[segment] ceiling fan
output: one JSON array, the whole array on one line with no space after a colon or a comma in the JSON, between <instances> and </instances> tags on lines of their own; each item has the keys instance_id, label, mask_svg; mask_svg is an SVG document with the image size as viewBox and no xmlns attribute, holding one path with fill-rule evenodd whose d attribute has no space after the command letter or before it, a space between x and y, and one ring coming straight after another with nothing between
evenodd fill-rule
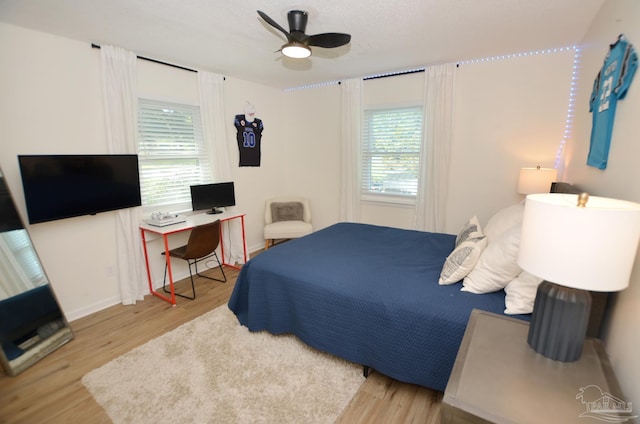
<instances>
[{"instance_id":1,"label":"ceiling fan","mask_svg":"<svg viewBox=\"0 0 640 424\"><path fill-rule=\"evenodd\" d=\"M258 10L257 12L261 18L273 27L282 32L287 38L287 42L280 50L286 56L293 58L305 58L311 55L311 46L327 48L333 48L342 46L349 43L351 38L351 34L339 33L324 33L313 35L306 35L305 31L308 19L308 13L300 10L290 10L287 15L289 26L289 31L286 30L262 11Z\"/></svg>"}]
</instances>

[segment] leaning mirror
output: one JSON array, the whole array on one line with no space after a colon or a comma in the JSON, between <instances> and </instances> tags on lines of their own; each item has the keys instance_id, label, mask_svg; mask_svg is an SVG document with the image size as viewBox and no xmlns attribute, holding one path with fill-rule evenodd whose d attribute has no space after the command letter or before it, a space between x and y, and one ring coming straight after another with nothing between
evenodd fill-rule
<instances>
[{"instance_id":1,"label":"leaning mirror","mask_svg":"<svg viewBox=\"0 0 640 424\"><path fill-rule=\"evenodd\" d=\"M0 361L7 374L13 376L23 371L73 338L73 334L60 308L28 234L23 224L1 170L0 171L0 357Z\"/></svg>"}]
</instances>

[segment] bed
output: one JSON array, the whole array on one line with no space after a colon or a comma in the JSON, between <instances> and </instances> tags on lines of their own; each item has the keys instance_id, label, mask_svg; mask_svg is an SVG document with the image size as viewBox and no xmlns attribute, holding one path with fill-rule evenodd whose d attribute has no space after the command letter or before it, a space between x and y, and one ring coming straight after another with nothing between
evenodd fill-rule
<instances>
[{"instance_id":1,"label":"bed","mask_svg":"<svg viewBox=\"0 0 640 424\"><path fill-rule=\"evenodd\" d=\"M443 285L439 284L443 267L459 244L461 233L457 235L426 232L355 223L338 223L301 238L282 243L254 257L243 266L228 305L240 322L251 331L267 331L274 334L291 333L310 346L371 369L398 380L444 391L471 312L475 308L500 314L505 313L505 289L483 294L461 291L464 279ZM512 314L517 318L528 320L528 314Z\"/></svg>"}]
</instances>

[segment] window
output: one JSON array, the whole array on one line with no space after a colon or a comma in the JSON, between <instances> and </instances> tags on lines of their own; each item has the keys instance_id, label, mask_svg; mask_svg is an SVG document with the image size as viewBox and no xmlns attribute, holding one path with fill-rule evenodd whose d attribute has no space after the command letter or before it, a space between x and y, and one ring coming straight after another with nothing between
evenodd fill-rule
<instances>
[{"instance_id":1,"label":"window","mask_svg":"<svg viewBox=\"0 0 640 424\"><path fill-rule=\"evenodd\" d=\"M184 210L191 208L190 185L212 183L211 169L203 138L199 106L170 103L139 98L138 115L139 147L139 158L142 204L146 207L172 206L172 209Z\"/></svg>"},{"instance_id":2,"label":"window","mask_svg":"<svg viewBox=\"0 0 640 424\"><path fill-rule=\"evenodd\" d=\"M375 195L378 200L384 200L383 196L405 197L406 201L416 197L417 192L420 152L422 141L422 132L423 110L421 106L411 107L365 110L362 149L362 195Z\"/></svg>"}]
</instances>

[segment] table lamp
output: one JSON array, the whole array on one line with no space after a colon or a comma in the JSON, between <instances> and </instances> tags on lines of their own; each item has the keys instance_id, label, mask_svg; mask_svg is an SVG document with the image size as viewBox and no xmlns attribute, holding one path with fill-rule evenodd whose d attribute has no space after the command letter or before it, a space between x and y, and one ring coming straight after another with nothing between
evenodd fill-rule
<instances>
[{"instance_id":1,"label":"table lamp","mask_svg":"<svg viewBox=\"0 0 640 424\"><path fill-rule=\"evenodd\" d=\"M557 180L557 170L552 168L542 168L538 166L534 168L521 168L518 183L518 192L522 194L547 193L550 191L551 183Z\"/></svg>"},{"instance_id":2,"label":"table lamp","mask_svg":"<svg viewBox=\"0 0 640 424\"><path fill-rule=\"evenodd\" d=\"M528 343L535 351L548 358L564 362L571 362L580 358L590 316L591 296L588 291L611 292L625 289L628 285L640 237L640 204L625 201L579 194L540 193L530 194L526 198L518 260L519 267L544 280L538 287L528 335Z\"/></svg>"}]
</instances>

